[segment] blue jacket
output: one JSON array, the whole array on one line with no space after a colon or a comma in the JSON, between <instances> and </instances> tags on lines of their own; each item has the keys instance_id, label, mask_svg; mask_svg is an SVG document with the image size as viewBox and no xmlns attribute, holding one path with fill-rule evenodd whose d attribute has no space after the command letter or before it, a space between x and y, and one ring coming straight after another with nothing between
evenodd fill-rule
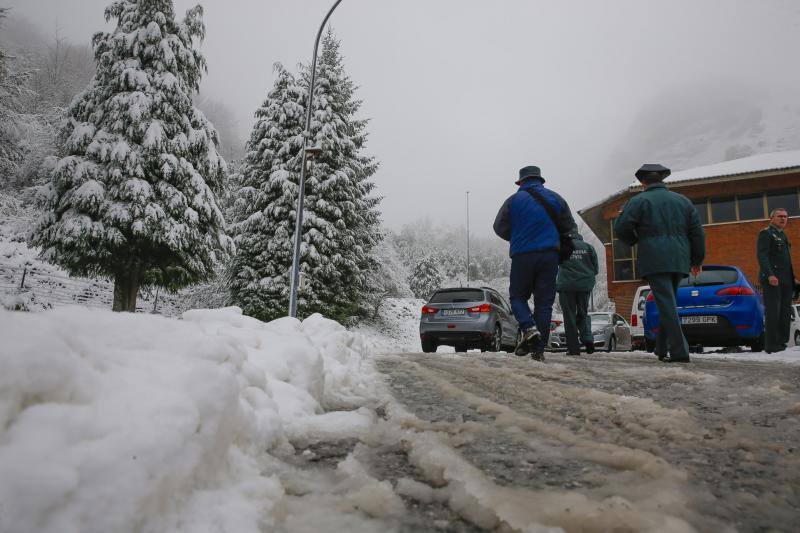
<instances>
[{"instance_id":1,"label":"blue jacket","mask_svg":"<svg viewBox=\"0 0 800 533\"><path fill-rule=\"evenodd\" d=\"M500 208L493 226L495 233L501 238L510 242L510 256L513 257L518 254L537 251L559 250L560 242L560 234L569 234L574 227L575 223L568 205L560 195L546 188L540 180L534 179L523 182L517 192L508 198ZM557 216L558 227L554 225L546 210L531 194L525 191L530 188L536 189L553 208Z\"/></svg>"}]
</instances>

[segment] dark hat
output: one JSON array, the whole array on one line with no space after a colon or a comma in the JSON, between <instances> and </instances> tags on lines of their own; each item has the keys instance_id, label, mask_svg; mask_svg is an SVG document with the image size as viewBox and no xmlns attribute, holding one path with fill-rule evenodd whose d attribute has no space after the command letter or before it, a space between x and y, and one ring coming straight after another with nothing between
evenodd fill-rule
<instances>
[{"instance_id":1,"label":"dark hat","mask_svg":"<svg viewBox=\"0 0 800 533\"><path fill-rule=\"evenodd\" d=\"M541 179L543 183L545 181L541 174L540 168L536 166L525 166L519 170L519 176L516 182L518 184L529 178L536 178Z\"/></svg>"},{"instance_id":2,"label":"dark hat","mask_svg":"<svg viewBox=\"0 0 800 533\"><path fill-rule=\"evenodd\" d=\"M643 164L640 168L634 175L641 181L649 177L659 178L663 180L671 174L671 170L659 164Z\"/></svg>"}]
</instances>

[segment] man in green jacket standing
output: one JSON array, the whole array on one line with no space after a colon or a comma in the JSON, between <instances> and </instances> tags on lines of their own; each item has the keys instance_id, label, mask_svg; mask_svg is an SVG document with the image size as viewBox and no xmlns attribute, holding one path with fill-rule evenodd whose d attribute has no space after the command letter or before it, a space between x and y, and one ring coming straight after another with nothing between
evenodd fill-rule
<instances>
[{"instance_id":1,"label":"man in green jacket standing","mask_svg":"<svg viewBox=\"0 0 800 533\"><path fill-rule=\"evenodd\" d=\"M785 350L790 334L790 309L795 280L791 257L791 245L784 231L788 221L788 213L785 209L777 208L770 213L770 225L759 233L757 243L757 257L760 269L760 278L765 308L765 349L767 353Z\"/></svg>"},{"instance_id":2,"label":"man in green jacket standing","mask_svg":"<svg viewBox=\"0 0 800 533\"><path fill-rule=\"evenodd\" d=\"M588 309L590 296L595 284L595 279L599 271L597 255L593 247L585 241L576 228L570 235L573 241L574 249L570 258L560 265L556 282L556 286L559 296L559 302L562 310L567 344L567 355L580 355L580 343L584 344L586 352L590 354L594 352L594 341Z\"/></svg>"},{"instance_id":3,"label":"man in green jacket standing","mask_svg":"<svg viewBox=\"0 0 800 533\"><path fill-rule=\"evenodd\" d=\"M679 282L690 273L699 275L705 255L705 235L696 209L686 197L669 190L663 181L671 172L661 165L645 164L636 172L636 176L645 188L643 192L631 198L614 224L614 236L630 246L637 245L637 267L639 276L649 283L659 313L660 323L656 341L655 352L659 359L668 362L689 362L688 345L682 331L676 307L676 295Z\"/></svg>"}]
</instances>

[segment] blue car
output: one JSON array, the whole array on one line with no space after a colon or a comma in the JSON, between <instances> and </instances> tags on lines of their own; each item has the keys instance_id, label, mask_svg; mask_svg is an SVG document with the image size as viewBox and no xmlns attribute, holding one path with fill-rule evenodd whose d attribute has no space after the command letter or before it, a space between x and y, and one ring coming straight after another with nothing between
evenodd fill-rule
<instances>
[{"instance_id":1,"label":"blue car","mask_svg":"<svg viewBox=\"0 0 800 533\"><path fill-rule=\"evenodd\" d=\"M698 277L690 276L682 280L678 289L677 300L678 313L688 344L697 351L702 351L702 346L748 346L755 352L764 350L764 308L761 296L754 288L740 269L734 266L706 265ZM653 351L659 327L659 315L652 293L647 298L645 306L644 323L645 340L648 351Z\"/></svg>"}]
</instances>

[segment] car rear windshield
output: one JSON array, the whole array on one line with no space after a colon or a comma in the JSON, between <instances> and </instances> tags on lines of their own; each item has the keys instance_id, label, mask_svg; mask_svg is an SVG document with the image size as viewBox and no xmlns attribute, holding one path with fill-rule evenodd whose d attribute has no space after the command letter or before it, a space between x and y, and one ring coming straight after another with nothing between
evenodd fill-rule
<instances>
[{"instance_id":1,"label":"car rear windshield","mask_svg":"<svg viewBox=\"0 0 800 533\"><path fill-rule=\"evenodd\" d=\"M708 286L728 284L736 282L738 278L738 273L735 269L709 268L704 268L702 272L697 277L691 276L685 278L680 282L679 286L683 287L688 286Z\"/></svg>"},{"instance_id":2,"label":"car rear windshield","mask_svg":"<svg viewBox=\"0 0 800 533\"><path fill-rule=\"evenodd\" d=\"M456 303L465 302L484 301L484 294L482 290L476 289L478 290L466 290L444 291L435 293L431 298L430 303Z\"/></svg>"},{"instance_id":3,"label":"car rear windshield","mask_svg":"<svg viewBox=\"0 0 800 533\"><path fill-rule=\"evenodd\" d=\"M591 322L598 323L605 323L607 324L611 322L611 320L610 315L606 314L590 314L590 316Z\"/></svg>"}]
</instances>

